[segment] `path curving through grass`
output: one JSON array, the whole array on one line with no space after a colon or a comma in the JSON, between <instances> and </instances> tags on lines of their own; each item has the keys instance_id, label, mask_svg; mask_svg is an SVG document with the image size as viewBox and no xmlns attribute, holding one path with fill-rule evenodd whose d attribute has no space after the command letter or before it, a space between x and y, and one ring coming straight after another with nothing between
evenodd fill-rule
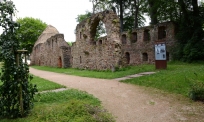
<instances>
[{"instance_id":1,"label":"path curving through grass","mask_svg":"<svg viewBox=\"0 0 204 122\"><path fill-rule=\"evenodd\" d=\"M159 122L161 121L166 122L189 121L189 122L194 121L198 122L200 121L204 121L204 108L203 104L190 102L188 99L180 95L169 94L150 88L145 87L141 87L134 85L122 83L115 80L111 80L91 78L81 77L62 74L45 71L37 70L30 67L30 73L36 76L38 76L60 84L68 87L69 88L75 88L80 90L85 91L93 95L101 100L104 107L116 117L116 122L141 122L146 121Z\"/></svg>"}]
</instances>

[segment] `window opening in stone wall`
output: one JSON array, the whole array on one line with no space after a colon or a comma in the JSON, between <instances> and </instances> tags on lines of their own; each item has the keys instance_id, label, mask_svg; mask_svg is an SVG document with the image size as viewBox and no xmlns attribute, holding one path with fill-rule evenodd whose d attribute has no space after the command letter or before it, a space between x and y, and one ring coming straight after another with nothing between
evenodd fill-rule
<instances>
[{"instance_id":1,"label":"window opening in stone wall","mask_svg":"<svg viewBox=\"0 0 204 122\"><path fill-rule=\"evenodd\" d=\"M130 56L129 52L126 52L125 55L127 65L128 64L130 63Z\"/></svg>"},{"instance_id":2,"label":"window opening in stone wall","mask_svg":"<svg viewBox=\"0 0 204 122\"><path fill-rule=\"evenodd\" d=\"M80 65L82 63L82 59L80 55Z\"/></svg>"},{"instance_id":3,"label":"window opening in stone wall","mask_svg":"<svg viewBox=\"0 0 204 122\"><path fill-rule=\"evenodd\" d=\"M87 36L86 34L85 34L83 34L83 37L86 42Z\"/></svg>"},{"instance_id":4,"label":"window opening in stone wall","mask_svg":"<svg viewBox=\"0 0 204 122\"><path fill-rule=\"evenodd\" d=\"M122 37L122 44L126 44L126 38L127 38L125 34L123 34Z\"/></svg>"},{"instance_id":5,"label":"window opening in stone wall","mask_svg":"<svg viewBox=\"0 0 204 122\"><path fill-rule=\"evenodd\" d=\"M99 38L107 36L105 25L102 21L99 21L98 25L96 29L95 41L96 40Z\"/></svg>"},{"instance_id":6,"label":"window opening in stone wall","mask_svg":"<svg viewBox=\"0 0 204 122\"><path fill-rule=\"evenodd\" d=\"M148 61L148 54L147 53L143 53L142 56L142 60L144 61Z\"/></svg>"},{"instance_id":7,"label":"window opening in stone wall","mask_svg":"<svg viewBox=\"0 0 204 122\"><path fill-rule=\"evenodd\" d=\"M102 45L102 40L99 40L99 45Z\"/></svg>"},{"instance_id":8,"label":"window opening in stone wall","mask_svg":"<svg viewBox=\"0 0 204 122\"><path fill-rule=\"evenodd\" d=\"M62 62L61 55L58 59L58 67L61 68L62 68Z\"/></svg>"},{"instance_id":9,"label":"window opening in stone wall","mask_svg":"<svg viewBox=\"0 0 204 122\"><path fill-rule=\"evenodd\" d=\"M80 40L81 38L82 32L81 34L81 31L79 37L80 35Z\"/></svg>"},{"instance_id":10,"label":"window opening in stone wall","mask_svg":"<svg viewBox=\"0 0 204 122\"><path fill-rule=\"evenodd\" d=\"M137 32L133 32L132 35L132 43L138 42L137 41Z\"/></svg>"},{"instance_id":11,"label":"window opening in stone wall","mask_svg":"<svg viewBox=\"0 0 204 122\"><path fill-rule=\"evenodd\" d=\"M99 38L104 37L107 35L105 25L101 20L96 20L92 25L91 34L90 38L91 40L90 44L95 45L97 44L93 42L99 41Z\"/></svg>"},{"instance_id":12,"label":"window opening in stone wall","mask_svg":"<svg viewBox=\"0 0 204 122\"><path fill-rule=\"evenodd\" d=\"M158 39L162 39L166 38L166 27L165 26L161 26L159 27L158 28Z\"/></svg>"},{"instance_id":13,"label":"window opening in stone wall","mask_svg":"<svg viewBox=\"0 0 204 122\"><path fill-rule=\"evenodd\" d=\"M150 41L150 30L146 29L145 31L144 29L144 41Z\"/></svg>"}]
</instances>

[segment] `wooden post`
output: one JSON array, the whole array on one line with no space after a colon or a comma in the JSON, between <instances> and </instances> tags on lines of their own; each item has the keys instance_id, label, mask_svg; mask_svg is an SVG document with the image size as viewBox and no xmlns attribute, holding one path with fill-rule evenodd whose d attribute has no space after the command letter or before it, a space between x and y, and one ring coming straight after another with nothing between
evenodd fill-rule
<instances>
[{"instance_id":1,"label":"wooden post","mask_svg":"<svg viewBox=\"0 0 204 122\"><path fill-rule=\"evenodd\" d=\"M18 82L20 83L19 98L19 102L21 111L20 112L22 117L24 114L23 101L22 87L22 83L21 79L18 78ZM19 68L19 63L20 65L19 60L20 59L22 58L19 58L19 54L20 55L23 53L25 53L25 62L27 62L26 58L26 54L27 50L17 50L16 59L16 63Z\"/></svg>"}]
</instances>

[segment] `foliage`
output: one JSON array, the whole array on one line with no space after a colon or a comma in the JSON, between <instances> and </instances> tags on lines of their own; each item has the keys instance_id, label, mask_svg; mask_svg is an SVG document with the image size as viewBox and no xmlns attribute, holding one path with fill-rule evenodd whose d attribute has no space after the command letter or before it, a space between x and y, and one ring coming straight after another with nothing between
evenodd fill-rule
<instances>
[{"instance_id":1,"label":"foliage","mask_svg":"<svg viewBox=\"0 0 204 122\"><path fill-rule=\"evenodd\" d=\"M85 20L90 17L91 17L92 14L90 13L92 12L86 11L86 13L84 14L77 15L77 18L75 18L78 23L79 23Z\"/></svg>"},{"instance_id":2,"label":"foliage","mask_svg":"<svg viewBox=\"0 0 204 122\"><path fill-rule=\"evenodd\" d=\"M21 49L25 49L29 51L30 54L32 51L32 49L35 43L40 35L45 29L47 26L47 24L43 22L39 19L37 19L30 17L24 17L26 18L21 18L17 19L17 23L20 24L20 28L18 29L16 33L17 33L17 38L20 43L20 47Z\"/></svg>"},{"instance_id":3,"label":"foliage","mask_svg":"<svg viewBox=\"0 0 204 122\"><path fill-rule=\"evenodd\" d=\"M14 120L0 119L1 122L53 122L57 122L55 121L64 122L71 121L75 122L79 121L80 122L102 122L100 121L107 122L114 122L114 120L110 113L109 113L101 107L101 104L99 100L92 95L88 94L84 92L78 90L70 89L69 90L58 92L49 92L40 94L35 96L35 107L32 111L32 112L29 117L16 119Z\"/></svg>"},{"instance_id":4,"label":"foliage","mask_svg":"<svg viewBox=\"0 0 204 122\"><path fill-rule=\"evenodd\" d=\"M204 101L204 82L202 81L197 80L193 79L189 79L192 84L190 86L189 97L193 100L198 101L196 100Z\"/></svg>"},{"instance_id":5,"label":"foliage","mask_svg":"<svg viewBox=\"0 0 204 122\"><path fill-rule=\"evenodd\" d=\"M198 7L199 6L188 3L181 2L180 4L182 13L183 13L180 18L180 21L177 21L177 23L179 28L178 29L177 37L178 41L176 46L173 51L174 53L173 57L174 57L175 60L180 60L190 62L198 60L203 60L204 58L204 50L203 45L204 47L204 40L203 42L204 36L204 32L202 28L202 26L204 22L204 18L202 14L201 15L203 8L201 5L199 9ZM193 9L193 10L191 9L192 7ZM183 0L179 0L181 1Z\"/></svg>"},{"instance_id":6,"label":"foliage","mask_svg":"<svg viewBox=\"0 0 204 122\"><path fill-rule=\"evenodd\" d=\"M72 46L73 42L67 42L69 46Z\"/></svg>"},{"instance_id":7,"label":"foliage","mask_svg":"<svg viewBox=\"0 0 204 122\"><path fill-rule=\"evenodd\" d=\"M0 79L3 83L0 87L0 117L6 117L10 118L23 117L27 115L33 106L33 98L36 91L37 91L36 86L33 86L31 83L27 82L33 78L29 75L29 70L28 65L23 63L21 58L18 59L18 55L19 55L17 51L19 48L19 43L15 35L17 30L19 26L16 22L12 21L12 16L16 9L12 1L8 1L8 2L5 0L0 2L0 9L1 13L0 20L0 26L2 26L3 30L3 32L0 37L0 41L1 49L0 53L2 60L4 63L2 67L2 71Z\"/></svg>"}]
</instances>

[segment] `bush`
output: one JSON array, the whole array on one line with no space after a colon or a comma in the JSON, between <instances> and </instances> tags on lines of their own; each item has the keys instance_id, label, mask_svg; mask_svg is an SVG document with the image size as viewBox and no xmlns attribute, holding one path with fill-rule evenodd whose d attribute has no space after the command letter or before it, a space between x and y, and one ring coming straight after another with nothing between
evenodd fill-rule
<instances>
[{"instance_id":1,"label":"bush","mask_svg":"<svg viewBox=\"0 0 204 122\"><path fill-rule=\"evenodd\" d=\"M192 83L190 87L189 96L192 100L197 101L204 101L204 82L202 81L196 80L192 80L191 79Z\"/></svg>"}]
</instances>

